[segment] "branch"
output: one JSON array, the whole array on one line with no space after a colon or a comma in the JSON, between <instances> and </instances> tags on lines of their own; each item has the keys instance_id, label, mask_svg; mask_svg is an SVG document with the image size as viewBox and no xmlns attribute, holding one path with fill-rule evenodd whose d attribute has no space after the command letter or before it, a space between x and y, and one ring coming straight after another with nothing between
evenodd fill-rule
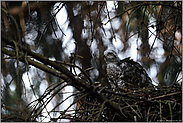
<instances>
[{"instance_id":1,"label":"branch","mask_svg":"<svg viewBox=\"0 0 183 123\"><path fill-rule=\"evenodd\" d=\"M24 7L20 6L12 8L8 11L11 15L16 16L20 16L18 15L22 12L25 13L29 13L29 10L33 11L37 10L41 8L50 8L50 6L55 4L57 2L55 1L51 2L36 2L29 4L29 6ZM30 14L26 14L24 15L28 15Z\"/></svg>"},{"instance_id":2,"label":"branch","mask_svg":"<svg viewBox=\"0 0 183 123\"><path fill-rule=\"evenodd\" d=\"M40 63L35 61L28 58L26 58L20 57L19 59L20 61L25 63L27 61L29 65L31 65L35 66L35 67L40 69L44 71L54 75L58 77L65 79L63 78L67 78L65 77L61 74L59 74L56 70L52 69L49 67ZM11 57L16 56L16 55L15 51L10 51L6 49L3 47L2 46L1 52L4 54L11 56Z\"/></svg>"},{"instance_id":3,"label":"branch","mask_svg":"<svg viewBox=\"0 0 183 123\"><path fill-rule=\"evenodd\" d=\"M66 68L62 65L60 65L55 62L48 59L48 58L41 55L37 53L35 53L23 46L19 44L16 45L19 47L20 51L26 52L27 54L28 55L29 55L43 63L46 64L46 65L45 65L42 64L28 58L26 58L26 60L29 64L34 66L44 71L48 72L61 78L67 82L67 83L71 82L71 85L80 91L84 90L92 96L90 97L97 98L98 101L102 103L105 102L106 102L106 106L108 106L112 110L122 116L120 109L118 106L118 104L112 101L111 101L105 97L98 91L92 86L91 86L83 80L79 79L79 77L75 76ZM16 55L14 51L10 51L2 47L2 53L3 53L10 56L14 56ZM9 39L3 35L2 36L2 41L5 42L10 45L14 47L13 41L10 39ZM21 57L20 60L20 61L25 62L25 59ZM46 66L47 65L49 65L55 69L57 69L55 70L51 69L50 67ZM57 70L59 71L63 74L59 74L58 72L55 71Z\"/></svg>"},{"instance_id":4,"label":"branch","mask_svg":"<svg viewBox=\"0 0 183 123\"><path fill-rule=\"evenodd\" d=\"M167 5L163 3L159 2L160 3L151 3L147 2L149 3L141 3L133 6L125 10L112 18L107 21L104 25L105 25L109 22L113 20L113 19L118 17L131 10L132 9L133 10L135 8L143 6L148 6L152 5L157 6L162 6L171 7L180 11L183 9L180 7L173 6L171 5Z\"/></svg>"}]
</instances>

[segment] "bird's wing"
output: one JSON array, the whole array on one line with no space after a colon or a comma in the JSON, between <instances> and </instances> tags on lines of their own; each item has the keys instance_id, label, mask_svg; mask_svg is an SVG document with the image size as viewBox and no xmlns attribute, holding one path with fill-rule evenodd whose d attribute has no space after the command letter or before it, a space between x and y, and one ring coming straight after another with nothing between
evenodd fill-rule
<instances>
[{"instance_id":1,"label":"bird's wing","mask_svg":"<svg viewBox=\"0 0 183 123\"><path fill-rule=\"evenodd\" d=\"M119 61L117 65L121 67L121 68L124 72L124 75L127 76L133 76L133 79L138 79L139 79L139 77L143 84L144 82L146 83L152 83L152 81L150 77L148 75L145 70L139 63L134 61L133 61L130 57L126 58L122 60Z\"/></svg>"}]
</instances>

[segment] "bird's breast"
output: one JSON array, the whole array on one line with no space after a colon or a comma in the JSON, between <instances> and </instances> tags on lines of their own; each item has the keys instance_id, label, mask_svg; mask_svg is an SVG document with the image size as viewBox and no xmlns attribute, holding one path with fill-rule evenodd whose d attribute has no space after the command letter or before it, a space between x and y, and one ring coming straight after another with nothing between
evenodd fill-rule
<instances>
[{"instance_id":1,"label":"bird's breast","mask_svg":"<svg viewBox=\"0 0 183 123\"><path fill-rule=\"evenodd\" d=\"M122 71L120 67L115 64L111 63L110 62L107 66L107 74L111 76L117 76L123 73L122 72Z\"/></svg>"}]
</instances>

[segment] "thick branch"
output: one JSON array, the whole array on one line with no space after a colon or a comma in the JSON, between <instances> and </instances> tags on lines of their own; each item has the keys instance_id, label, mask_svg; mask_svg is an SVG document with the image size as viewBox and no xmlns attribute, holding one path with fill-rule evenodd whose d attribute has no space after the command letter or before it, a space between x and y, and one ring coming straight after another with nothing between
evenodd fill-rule
<instances>
[{"instance_id":1,"label":"thick branch","mask_svg":"<svg viewBox=\"0 0 183 123\"><path fill-rule=\"evenodd\" d=\"M50 6L55 4L57 2L53 1L51 2L42 2L36 3L38 2L30 3L29 6L24 7L20 6L12 8L8 11L11 15L16 16L20 16L18 15L22 12L26 15L30 15L28 14L30 9L30 12L33 11L37 10L41 8L50 8Z\"/></svg>"},{"instance_id":2,"label":"thick branch","mask_svg":"<svg viewBox=\"0 0 183 123\"><path fill-rule=\"evenodd\" d=\"M40 69L44 71L54 75L55 76L59 77L65 80L67 80L67 76L66 76L63 74L59 74L56 70L52 69L49 67L40 63L35 61L28 58L19 57L21 58L19 58L20 60L21 61L25 63L27 61L29 65L31 65L35 66L35 67ZM12 57L16 56L15 52L14 51L10 51L6 49L3 47L2 46L1 52L4 54L8 55Z\"/></svg>"}]
</instances>

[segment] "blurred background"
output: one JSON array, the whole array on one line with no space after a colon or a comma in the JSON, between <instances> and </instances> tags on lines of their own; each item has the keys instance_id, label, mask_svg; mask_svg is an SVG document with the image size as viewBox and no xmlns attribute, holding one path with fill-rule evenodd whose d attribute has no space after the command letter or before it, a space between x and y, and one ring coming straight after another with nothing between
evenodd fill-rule
<instances>
[{"instance_id":1,"label":"blurred background","mask_svg":"<svg viewBox=\"0 0 183 123\"><path fill-rule=\"evenodd\" d=\"M169 86L175 82L181 83L182 79L182 1L156 2L152 2L108 1L96 2L92 1L78 2L23 2L19 1L17 2L1 1L1 35L8 37L10 37L15 40L20 40L21 44L27 47L33 51L42 55L52 60L56 60L70 62L70 57L73 53L78 56L75 61L75 64L84 70L89 68L93 68L87 72L93 82L97 81L105 77L105 62L103 59L103 52L108 48L113 48L117 51L120 58L123 59L127 57L131 57L135 61L139 62L145 69L153 81L154 86ZM37 99L44 94L46 88L61 81L61 79L25 63L20 62L17 64L17 59L1 54L1 114L8 114L12 112L16 109L21 111L31 102ZM75 89L71 86L66 86L60 93L53 98L44 110L46 112L51 110L63 100L67 98ZM62 111L72 103L73 97L68 100L54 110L62 110ZM51 117L57 117L58 113L54 113L49 116L47 115L43 118L39 118L39 121L50 121ZM12 49L5 42L1 41L1 47L5 47L7 49ZM17 90L18 88L19 90L22 101L18 101ZM19 78L17 81L17 66L19 70ZM77 68L74 74L78 75L80 72ZM68 120L60 120L63 121L70 121Z\"/></svg>"}]
</instances>

